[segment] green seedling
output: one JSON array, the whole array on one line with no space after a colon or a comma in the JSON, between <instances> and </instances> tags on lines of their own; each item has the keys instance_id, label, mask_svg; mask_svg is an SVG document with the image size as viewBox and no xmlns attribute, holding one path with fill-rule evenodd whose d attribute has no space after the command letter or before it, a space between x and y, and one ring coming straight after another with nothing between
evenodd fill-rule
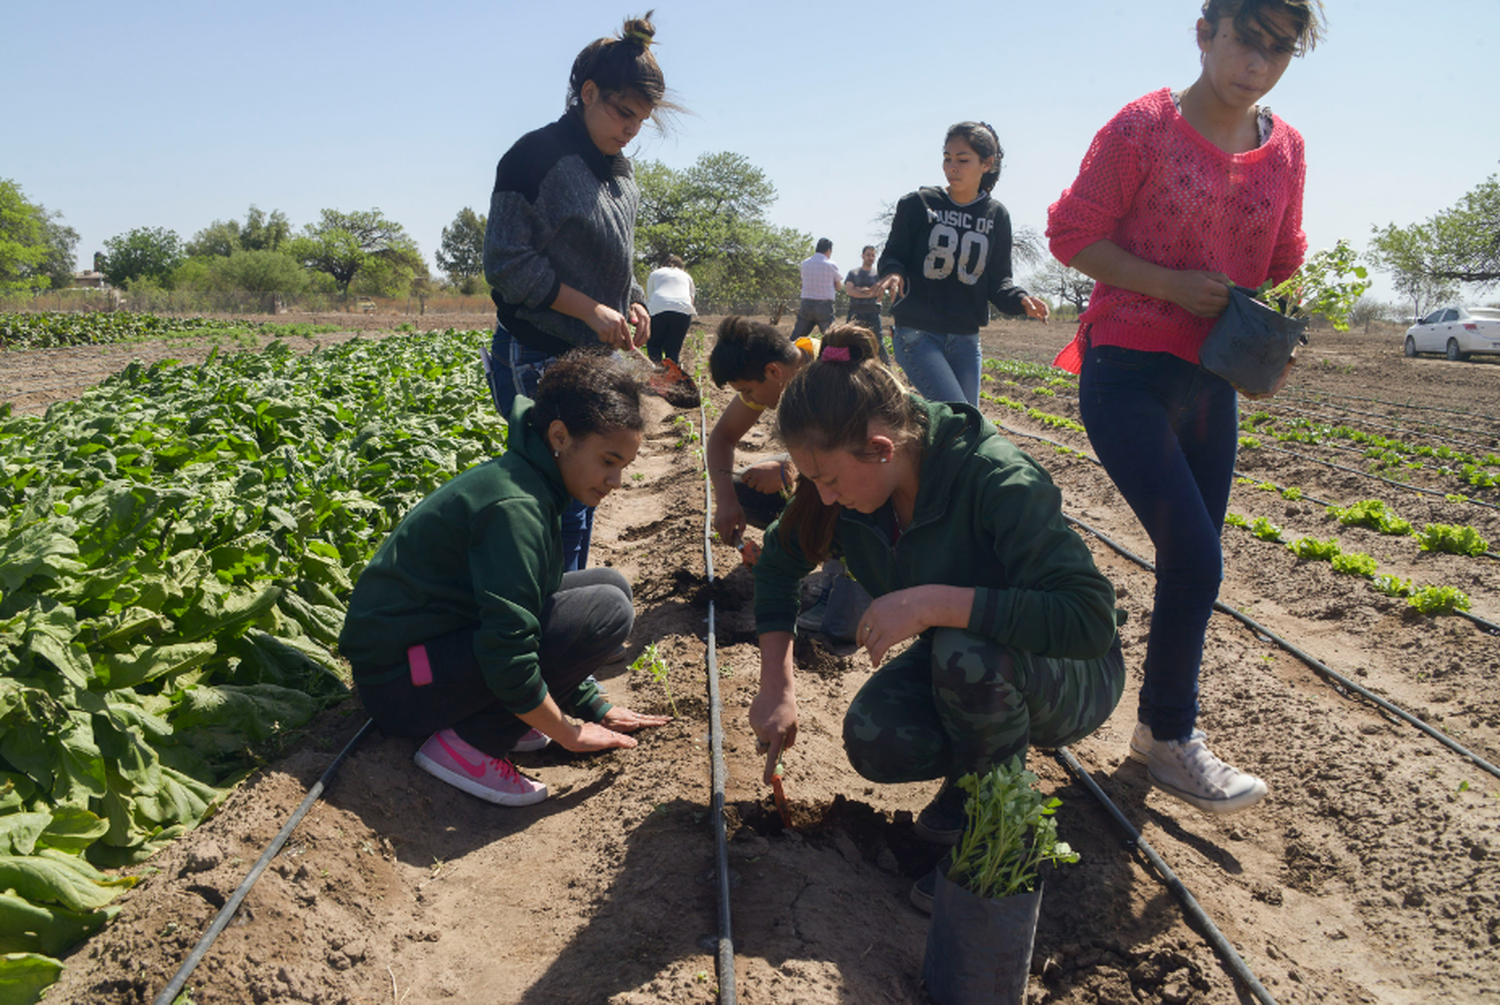
<instances>
[{"instance_id":1,"label":"green seedling","mask_svg":"<svg viewBox=\"0 0 1500 1005\"><path fill-rule=\"evenodd\" d=\"M1301 489L1294 486L1281 489L1280 493L1285 500L1294 502L1298 501L1302 498L1303 494Z\"/></svg>"},{"instance_id":2,"label":"green seedling","mask_svg":"<svg viewBox=\"0 0 1500 1005\"><path fill-rule=\"evenodd\" d=\"M644 473L640 472L634 472L631 476L632 480L636 482L642 481L645 477Z\"/></svg>"},{"instance_id":3,"label":"green seedling","mask_svg":"<svg viewBox=\"0 0 1500 1005\"><path fill-rule=\"evenodd\" d=\"M1238 444L1241 449L1253 449L1260 447L1260 442L1257 438L1250 436L1240 436L1238 439ZM1246 481L1252 481L1247 478Z\"/></svg>"},{"instance_id":4,"label":"green seedling","mask_svg":"<svg viewBox=\"0 0 1500 1005\"><path fill-rule=\"evenodd\" d=\"M1262 540L1276 542L1281 540L1282 529L1275 525L1268 519L1264 517L1256 517L1250 526L1250 530L1253 535Z\"/></svg>"},{"instance_id":5,"label":"green seedling","mask_svg":"<svg viewBox=\"0 0 1500 1005\"><path fill-rule=\"evenodd\" d=\"M1234 526L1244 528L1248 528L1250 524L1249 519L1242 514L1232 513L1228 513L1225 517L1225 521L1226 525Z\"/></svg>"},{"instance_id":6,"label":"green seedling","mask_svg":"<svg viewBox=\"0 0 1500 1005\"><path fill-rule=\"evenodd\" d=\"M649 643L630 666L631 671L648 671L652 678L664 688L674 718L678 714L671 691L668 667L659 654L655 643Z\"/></svg>"},{"instance_id":7,"label":"green seedling","mask_svg":"<svg viewBox=\"0 0 1500 1005\"><path fill-rule=\"evenodd\" d=\"M1412 581L1389 575L1382 575L1374 578L1373 586L1379 592L1391 597L1406 597L1411 595L1413 591Z\"/></svg>"},{"instance_id":8,"label":"green seedling","mask_svg":"<svg viewBox=\"0 0 1500 1005\"><path fill-rule=\"evenodd\" d=\"M1331 563L1335 572L1369 578L1373 577L1378 566L1377 561L1366 553L1342 553L1332 556Z\"/></svg>"},{"instance_id":9,"label":"green seedling","mask_svg":"<svg viewBox=\"0 0 1500 1005\"><path fill-rule=\"evenodd\" d=\"M1443 524L1429 524L1417 535L1420 549L1424 551L1441 552L1469 556L1477 556L1488 550L1488 542L1472 527L1467 525L1459 526Z\"/></svg>"},{"instance_id":10,"label":"green seedling","mask_svg":"<svg viewBox=\"0 0 1500 1005\"><path fill-rule=\"evenodd\" d=\"M1301 559L1310 560L1330 561L1342 551L1336 538L1324 542L1311 537L1302 537L1288 545L1289 549Z\"/></svg>"},{"instance_id":11,"label":"green seedling","mask_svg":"<svg viewBox=\"0 0 1500 1005\"><path fill-rule=\"evenodd\" d=\"M1470 598L1460 590L1451 586L1428 586L1415 591L1408 597L1408 605L1427 615L1450 614L1456 611L1467 611L1470 607Z\"/></svg>"},{"instance_id":12,"label":"green seedling","mask_svg":"<svg viewBox=\"0 0 1500 1005\"><path fill-rule=\"evenodd\" d=\"M1339 331L1347 331L1349 315L1355 304L1370 285L1365 267L1357 263L1357 253L1346 239L1340 239L1333 248L1320 250L1310 257L1297 272L1280 284L1264 283L1257 292L1257 297L1277 311L1290 317L1309 317L1322 314ZM1345 275L1352 275L1355 279L1345 279Z\"/></svg>"},{"instance_id":13,"label":"green seedling","mask_svg":"<svg viewBox=\"0 0 1500 1005\"><path fill-rule=\"evenodd\" d=\"M956 784L970 795L965 805L966 828L955 851L948 878L981 897L996 898L1035 891L1040 866L1044 861L1056 864L1077 862L1080 856L1066 843L1058 840L1056 822L1052 817L1062 802L1055 797L1046 797L1036 789L1037 776L1023 769L1018 758L1006 766L997 766L985 775L970 773L958 779Z\"/></svg>"},{"instance_id":14,"label":"green seedling","mask_svg":"<svg viewBox=\"0 0 1500 1005\"><path fill-rule=\"evenodd\" d=\"M1343 525L1350 526L1365 526L1389 535L1407 535L1412 533L1412 523L1401 518L1381 500L1372 499L1359 502L1347 507L1329 506L1326 511Z\"/></svg>"}]
</instances>

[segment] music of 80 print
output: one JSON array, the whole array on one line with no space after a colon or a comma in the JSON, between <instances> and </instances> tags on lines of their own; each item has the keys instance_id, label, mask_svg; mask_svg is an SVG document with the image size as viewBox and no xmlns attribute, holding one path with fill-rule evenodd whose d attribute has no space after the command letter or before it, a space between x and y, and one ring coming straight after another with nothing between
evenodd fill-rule
<instances>
[{"instance_id":1,"label":"music of 80 print","mask_svg":"<svg viewBox=\"0 0 1500 1005\"><path fill-rule=\"evenodd\" d=\"M927 214L931 229L929 233L929 251L923 262L923 277L934 280L944 279L957 268L959 280L967 285L975 285L983 275L989 252L988 234L994 227L994 219L958 210L936 210L928 208Z\"/></svg>"}]
</instances>

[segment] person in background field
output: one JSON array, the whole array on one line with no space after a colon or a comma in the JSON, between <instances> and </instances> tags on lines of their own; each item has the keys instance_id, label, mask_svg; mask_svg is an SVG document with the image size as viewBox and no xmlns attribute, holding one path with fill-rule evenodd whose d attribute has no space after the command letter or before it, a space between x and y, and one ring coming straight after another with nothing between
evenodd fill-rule
<instances>
[{"instance_id":1,"label":"person in background field","mask_svg":"<svg viewBox=\"0 0 1500 1005\"><path fill-rule=\"evenodd\" d=\"M1012 277L1012 229L1007 209L989 194L998 180L1004 154L993 127L981 122L961 122L949 128L942 151L946 188L924 187L900 199L878 267L883 287L893 290L893 343L896 360L917 391L931 401L961 401L977 406L982 362L978 330L988 322L990 303L1004 313L1047 320L1048 305L1014 284Z\"/></svg>"},{"instance_id":2,"label":"person in background field","mask_svg":"<svg viewBox=\"0 0 1500 1005\"><path fill-rule=\"evenodd\" d=\"M774 409L787 382L801 367L816 357L820 341L806 336L793 343L781 329L740 316L728 316L720 323L709 359L710 376L716 387L731 386L737 393L713 427L706 443L706 459L715 506L713 525L721 540L741 549L747 563L753 564L760 547L743 536L747 525L763 530L779 515L796 477L796 471L784 455L757 463L736 474L734 467L735 447L769 409Z\"/></svg>"},{"instance_id":3,"label":"person in background field","mask_svg":"<svg viewBox=\"0 0 1500 1005\"><path fill-rule=\"evenodd\" d=\"M834 323L834 304L837 292L844 288L839 269L831 259L832 241L822 237L816 244L815 253L801 263L801 297L792 335L793 341L809 334L815 326L825 335Z\"/></svg>"},{"instance_id":4,"label":"person in background field","mask_svg":"<svg viewBox=\"0 0 1500 1005\"><path fill-rule=\"evenodd\" d=\"M670 721L608 704L589 676L629 636L634 617L630 585L616 570L605 568L564 572L561 515L570 498L593 506L621 484L622 473L637 455L644 427L640 386L614 357L575 351L554 362L539 382L535 403L520 395L514 399L507 452L458 475L413 507L384 541L355 585L338 646L349 660L362 703L384 732L391 735L426 739L414 758L423 770L468 793L500 805L521 806L545 800L546 786L519 773L508 757L512 750L537 749L554 740L572 752L636 746L630 732ZM584 720L578 725L564 718L564 711Z\"/></svg>"},{"instance_id":5,"label":"person in background field","mask_svg":"<svg viewBox=\"0 0 1500 1005\"><path fill-rule=\"evenodd\" d=\"M1280 282L1296 270L1307 250L1301 216L1305 171L1303 137L1259 102L1276 84L1294 56L1313 48L1321 33L1321 7L1316 0L1207 0L1195 29L1203 70L1183 91L1160 90L1130 103L1097 133L1075 180L1050 210L1048 234L1054 256L1097 280L1075 339L1057 357L1056 366L1080 372L1080 414L1099 459L1156 546L1156 586L1131 756L1146 763L1153 785L1205 811L1223 813L1250 807L1267 795L1265 782L1216 758L1198 724L1198 683L1205 633L1222 577L1221 530L1229 498L1238 440L1238 405L1232 385L1198 366L1198 349L1229 302L1230 283L1256 288L1268 278Z\"/></svg>"},{"instance_id":6,"label":"person in background field","mask_svg":"<svg viewBox=\"0 0 1500 1005\"><path fill-rule=\"evenodd\" d=\"M861 777L884 784L943 778L942 788L914 822L917 835L933 843L955 845L964 830L966 795L953 780L1025 757L1029 744L1052 747L1076 742L1106 721L1122 694L1124 678L1113 589L1060 511L1061 495L1044 471L969 405L932 402L912 393L879 361L871 332L848 325L825 337L819 358L799 371L783 390L777 410L778 431L800 473L796 495L769 531L755 573L755 614L761 654L760 687L748 711L768 780L799 729L792 648L800 577L836 547L856 579L875 597L853 633L877 668L854 698L843 722L843 740L851 764ZM912 902L930 911L932 874L913 889ZM912 644L889 661L886 654L909 639Z\"/></svg>"},{"instance_id":7,"label":"person in background field","mask_svg":"<svg viewBox=\"0 0 1500 1005\"><path fill-rule=\"evenodd\" d=\"M845 278L845 288L849 298L848 314L846 320L867 327L875 336L882 364L889 365L890 361L885 348L881 319L881 303L885 290L879 283L879 276L875 270L876 250L872 244L862 248L862 263L860 269L850 271Z\"/></svg>"},{"instance_id":8,"label":"person in background field","mask_svg":"<svg viewBox=\"0 0 1500 1005\"><path fill-rule=\"evenodd\" d=\"M579 53L571 69L565 112L559 120L521 137L499 161L484 242L484 266L499 318L491 346L491 389L501 415L508 414L515 396L534 394L540 374L562 353L579 346L604 351L644 346L650 336L650 317L633 276L633 236L639 197L630 162L622 153L646 121L676 107L667 102L663 73L650 51L655 31L648 15L626 21L619 37L597 39ZM563 516L566 570L586 567L594 510L580 503Z\"/></svg>"},{"instance_id":9,"label":"person in background field","mask_svg":"<svg viewBox=\"0 0 1500 1005\"><path fill-rule=\"evenodd\" d=\"M646 305L651 317L650 337L646 345L648 356L657 363L664 357L680 363L680 353L692 319L697 313L694 305L695 290L692 278L684 269L683 259L674 254L669 254L663 259L661 267L649 274L646 289Z\"/></svg>"}]
</instances>

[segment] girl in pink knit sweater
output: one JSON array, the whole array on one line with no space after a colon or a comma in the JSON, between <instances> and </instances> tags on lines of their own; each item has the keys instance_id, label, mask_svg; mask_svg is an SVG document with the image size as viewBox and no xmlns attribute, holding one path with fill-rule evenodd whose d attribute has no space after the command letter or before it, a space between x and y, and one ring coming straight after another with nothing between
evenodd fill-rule
<instances>
[{"instance_id":1,"label":"girl in pink knit sweater","mask_svg":"<svg viewBox=\"0 0 1500 1005\"><path fill-rule=\"evenodd\" d=\"M1294 56L1311 49L1322 33L1320 0L1206 0L1196 27L1203 72L1182 92L1164 89L1127 104L1094 138L1075 181L1049 210L1048 238L1055 257L1097 281L1075 339L1057 356L1056 365L1080 373L1080 409L1094 451L1152 539L1156 552L1156 588L1131 756L1146 762L1153 785L1202 809L1223 814L1251 806L1266 795L1265 782L1214 757L1197 725L1199 673L1205 632L1222 576L1221 531L1231 485L1238 437L1237 393L1228 383L1198 366L1198 351L1235 284L1251 287L1290 276L1306 253L1301 208L1305 173L1302 136L1259 102L1276 84Z\"/></svg>"}]
</instances>

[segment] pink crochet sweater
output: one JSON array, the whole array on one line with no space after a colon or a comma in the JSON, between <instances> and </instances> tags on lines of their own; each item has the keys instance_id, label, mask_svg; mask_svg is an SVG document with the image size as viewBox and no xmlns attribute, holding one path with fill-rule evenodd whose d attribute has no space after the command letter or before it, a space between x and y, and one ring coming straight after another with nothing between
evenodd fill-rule
<instances>
[{"instance_id":1,"label":"pink crochet sweater","mask_svg":"<svg viewBox=\"0 0 1500 1005\"><path fill-rule=\"evenodd\" d=\"M1137 257L1174 270L1199 269L1223 272L1242 286L1257 287L1268 278L1281 282L1300 266L1308 245L1301 225L1305 171L1303 139L1298 132L1276 116L1270 136L1258 149L1230 155L1213 145L1183 119L1166 88L1128 104L1098 132L1084 158L1077 179L1050 208L1047 234L1053 255L1066 264L1089 245L1106 238ZM1088 343L1167 352L1196 363L1199 348L1214 323L1171 303L1097 282L1074 340L1059 353L1054 365L1078 373Z\"/></svg>"}]
</instances>

